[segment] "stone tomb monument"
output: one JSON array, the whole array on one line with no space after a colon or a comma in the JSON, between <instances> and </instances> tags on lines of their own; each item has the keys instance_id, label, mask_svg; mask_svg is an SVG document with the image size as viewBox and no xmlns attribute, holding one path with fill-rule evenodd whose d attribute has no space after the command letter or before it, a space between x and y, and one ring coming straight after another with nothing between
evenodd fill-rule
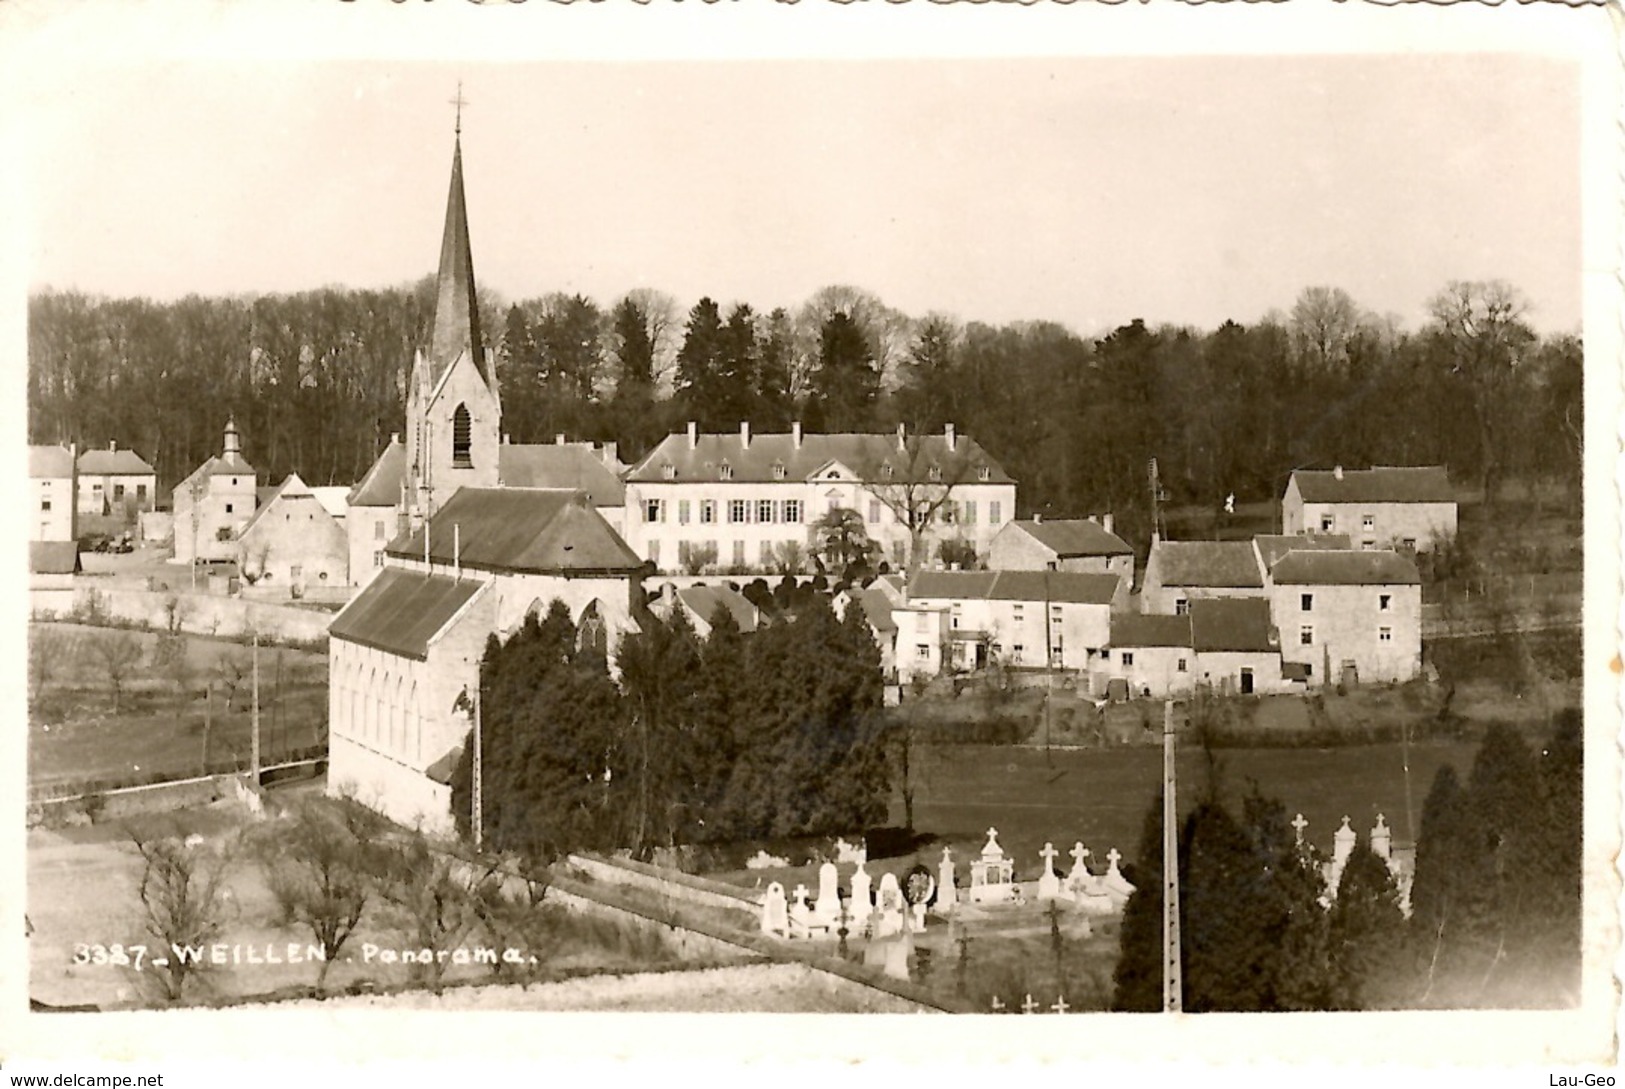
<instances>
[{"instance_id":1,"label":"stone tomb monument","mask_svg":"<svg viewBox=\"0 0 1625 1089\"><path fill-rule=\"evenodd\" d=\"M841 908L838 890L838 875L837 866L830 862L825 862L819 868L819 890L813 908L813 913L817 921L831 928L840 920Z\"/></svg>"},{"instance_id":2,"label":"stone tomb monument","mask_svg":"<svg viewBox=\"0 0 1625 1089\"><path fill-rule=\"evenodd\" d=\"M1046 842L1040 854L1043 861L1040 875L1037 885L1037 897L1040 901L1060 899L1061 895L1061 882L1054 870L1054 861L1058 854L1052 843Z\"/></svg>"},{"instance_id":3,"label":"stone tomb monument","mask_svg":"<svg viewBox=\"0 0 1625 1089\"><path fill-rule=\"evenodd\" d=\"M1005 855L997 840L996 828L988 828L988 841L982 850L980 857L971 861L971 883L968 895L971 902L976 904L1003 903L1014 899L1013 864Z\"/></svg>"},{"instance_id":4,"label":"stone tomb monument","mask_svg":"<svg viewBox=\"0 0 1625 1089\"><path fill-rule=\"evenodd\" d=\"M849 904L849 913L852 929L860 934L865 931L874 908L872 893L872 878L866 871L864 858L859 857L851 882L851 896Z\"/></svg>"},{"instance_id":5,"label":"stone tomb monument","mask_svg":"<svg viewBox=\"0 0 1625 1089\"><path fill-rule=\"evenodd\" d=\"M939 914L949 914L953 911L957 899L955 869L950 848L944 845L937 879L935 908Z\"/></svg>"},{"instance_id":6,"label":"stone tomb monument","mask_svg":"<svg viewBox=\"0 0 1625 1089\"><path fill-rule=\"evenodd\" d=\"M762 902L761 933L782 937L788 937L789 919L785 891L781 883L774 881L768 885Z\"/></svg>"},{"instance_id":7,"label":"stone tomb monument","mask_svg":"<svg viewBox=\"0 0 1625 1089\"><path fill-rule=\"evenodd\" d=\"M894 873L888 872L882 876L876 905L877 919L874 936L881 938L900 933L904 928L905 901L898 881Z\"/></svg>"}]
</instances>

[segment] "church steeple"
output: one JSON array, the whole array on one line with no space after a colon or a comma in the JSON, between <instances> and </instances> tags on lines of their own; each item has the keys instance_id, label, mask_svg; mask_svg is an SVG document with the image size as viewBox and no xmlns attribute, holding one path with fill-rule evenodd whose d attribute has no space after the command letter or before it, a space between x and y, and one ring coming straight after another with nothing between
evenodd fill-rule
<instances>
[{"instance_id":1,"label":"church steeple","mask_svg":"<svg viewBox=\"0 0 1625 1089\"><path fill-rule=\"evenodd\" d=\"M480 337L478 307L471 253L462 173L459 116L438 274L436 302L428 358L431 384L437 381L445 369L465 350L469 351L477 368L484 375L483 350Z\"/></svg>"}]
</instances>

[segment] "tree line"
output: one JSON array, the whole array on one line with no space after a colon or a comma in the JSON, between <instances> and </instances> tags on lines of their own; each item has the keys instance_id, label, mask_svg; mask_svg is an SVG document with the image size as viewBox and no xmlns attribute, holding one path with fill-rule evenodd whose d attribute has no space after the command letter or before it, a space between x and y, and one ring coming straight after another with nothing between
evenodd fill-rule
<instances>
[{"instance_id":1,"label":"tree line","mask_svg":"<svg viewBox=\"0 0 1625 1089\"><path fill-rule=\"evenodd\" d=\"M950 421L982 443L1021 482L1020 512L1062 516L1112 509L1131 541L1150 532L1149 459L1157 458L1166 501L1219 511L1232 494L1240 502L1278 498L1293 467L1445 463L1457 481L1495 490L1509 475L1558 482L1578 499L1583 388L1579 336L1537 336L1527 321L1529 303L1511 284L1451 282L1431 300L1427 325L1413 332L1364 310L1341 288L1310 287L1284 312L1208 330L1131 320L1094 339L1054 322L964 323L940 313L910 318L858 288L828 286L797 307L765 310L703 298L685 311L667 294L639 288L606 307L584 296L558 294L504 304L488 292L481 306L503 391L505 430L521 443L571 438L617 441L629 461L692 419L708 430L731 430L748 418L759 432L785 429L793 419L821 430L937 430ZM121 442L150 458L168 487L218 449L224 417L235 413L249 458L272 480L296 470L311 484L357 481L404 422L404 393L414 349L425 342L433 307L432 277L411 286L375 292L335 288L250 298L187 298L167 304L46 290L30 299L30 441Z\"/></svg>"},{"instance_id":2,"label":"tree line","mask_svg":"<svg viewBox=\"0 0 1625 1089\"><path fill-rule=\"evenodd\" d=\"M1424 806L1406 918L1394 874L1364 836L1354 845L1334 889L1327 889L1321 852L1297 840L1283 804L1252 789L1236 812L1211 788L1181 824L1178 837L1184 1009L1191 1011L1280 1011L1418 1008L1515 1008L1569 1006L1579 1004L1582 909L1582 718L1577 710L1560 713L1552 736L1534 751L1515 729L1499 723L1488 728L1465 783L1448 764L1439 770ZM1160 795L1148 813L1135 867L1127 874L1137 887L1125 909L1113 1009L1144 1012L1162 1009L1163 803Z\"/></svg>"},{"instance_id":3,"label":"tree line","mask_svg":"<svg viewBox=\"0 0 1625 1089\"><path fill-rule=\"evenodd\" d=\"M729 610L719 607L707 636L700 639L680 608L667 621L650 615L613 650L619 678L610 677L605 648L575 626L562 602L554 601L543 618L532 614L506 641L492 635L482 659L479 697L483 846L544 864L572 850L628 848L646 858L658 847L861 831L885 820L890 792L890 724L883 711L879 652L860 608L848 608L839 620L823 595L807 595L779 620L744 636ZM452 778L452 805L461 834L471 833L473 746L472 730Z\"/></svg>"}]
</instances>

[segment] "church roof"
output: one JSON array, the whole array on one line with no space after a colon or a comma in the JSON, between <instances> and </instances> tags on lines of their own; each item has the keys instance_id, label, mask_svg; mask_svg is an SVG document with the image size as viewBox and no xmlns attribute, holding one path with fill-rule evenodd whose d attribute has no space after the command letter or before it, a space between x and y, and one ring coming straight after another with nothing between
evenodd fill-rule
<instances>
[{"instance_id":1,"label":"church roof","mask_svg":"<svg viewBox=\"0 0 1625 1089\"><path fill-rule=\"evenodd\" d=\"M620 477L605 464L602 456L586 443L527 445L502 444L499 448L499 479L503 487L548 488L567 488L587 493L594 507L619 507L624 505L625 484Z\"/></svg>"},{"instance_id":2,"label":"church roof","mask_svg":"<svg viewBox=\"0 0 1625 1089\"><path fill-rule=\"evenodd\" d=\"M895 435L857 433L803 434L798 444L793 433L753 435L747 445L738 433L698 434L691 450L687 434L669 434L627 477L632 482L722 480L725 465L731 480L740 482L805 481L832 463L843 465L865 482L882 484L894 478L899 483L929 481L932 467L938 467L943 484L1013 483L1012 478L972 439L959 435L951 452L944 434L908 437L901 451ZM676 473L668 477L667 465Z\"/></svg>"},{"instance_id":3,"label":"church roof","mask_svg":"<svg viewBox=\"0 0 1625 1089\"><path fill-rule=\"evenodd\" d=\"M392 541L386 550L390 555L415 559L424 557L426 532L432 562L440 566L460 563L468 567L501 572L557 574L623 574L639 571L645 565L581 493L570 489L479 488L460 488L423 528Z\"/></svg>"},{"instance_id":4,"label":"church roof","mask_svg":"<svg viewBox=\"0 0 1625 1089\"><path fill-rule=\"evenodd\" d=\"M449 366L465 351L470 352L477 370L485 378L479 323L479 318L466 209L459 137L455 146L437 279L437 293L427 360L430 367L429 385L435 385Z\"/></svg>"},{"instance_id":5,"label":"church roof","mask_svg":"<svg viewBox=\"0 0 1625 1089\"><path fill-rule=\"evenodd\" d=\"M363 478L349 493L348 506L393 507L400 502L406 464L405 446L398 439L394 439Z\"/></svg>"},{"instance_id":6,"label":"church roof","mask_svg":"<svg viewBox=\"0 0 1625 1089\"><path fill-rule=\"evenodd\" d=\"M1365 470L1297 470L1292 474L1304 502L1328 503L1454 503L1455 499L1446 468L1440 466L1415 467L1375 467Z\"/></svg>"},{"instance_id":7,"label":"church roof","mask_svg":"<svg viewBox=\"0 0 1625 1089\"><path fill-rule=\"evenodd\" d=\"M328 636L400 656L426 660L429 644L486 583L474 578L459 579L386 566L337 616L328 628Z\"/></svg>"},{"instance_id":8,"label":"church roof","mask_svg":"<svg viewBox=\"0 0 1625 1089\"><path fill-rule=\"evenodd\" d=\"M1114 533L1108 531L1098 523L1085 519L1036 522L1026 521L1011 523L1051 551L1059 558L1095 556L1132 555L1132 548Z\"/></svg>"}]
</instances>

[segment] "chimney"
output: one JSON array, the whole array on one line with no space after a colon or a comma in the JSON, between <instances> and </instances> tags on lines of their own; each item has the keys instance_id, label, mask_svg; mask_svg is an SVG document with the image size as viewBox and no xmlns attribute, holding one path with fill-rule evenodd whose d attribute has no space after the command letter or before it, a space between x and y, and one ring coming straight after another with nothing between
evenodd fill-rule
<instances>
[{"instance_id":1,"label":"chimney","mask_svg":"<svg viewBox=\"0 0 1625 1089\"><path fill-rule=\"evenodd\" d=\"M698 434L697 421L689 421L687 430L689 450L693 450L697 448Z\"/></svg>"},{"instance_id":2,"label":"chimney","mask_svg":"<svg viewBox=\"0 0 1625 1089\"><path fill-rule=\"evenodd\" d=\"M1160 542L1160 535L1158 531L1153 530L1151 536L1151 545L1154 549Z\"/></svg>"},{"instance_id":3,"label":"chimney","mask_svg":"<svg viewBox=\"0 0 1625 1089\"><path fill-rule=\"evenodd\" d=\"M1098 525L1100 521L1099 516L1094 514L1087 515L1087 521Z\"/></svg>"},{"instance_id":4,"label":"chimney","mask_svg":"<svg viewBox=\"0 0 1625 1089\"><path fill-rule=\"evenodd\" d=\"M1101 524L1106 533L1113 533L1114 521L1114 517L1112 513L1108 512L1103 515Z\"/></svg>"},{"instance_id":5,"label":"chimney","mask_svg":"<svg viewBox=\"0 0 1625 1089\"><path fill-rule=\"evenodd\" d=\"M110 440L108 446L109 452L117 452L117 444L116 440Z\"/></svg>"},{"instance_id":6,"label":"chimney","mask_svg":"<svg viewBox=\"0 0 1625 1089\"><path fill-rule=\"evenodd\" d=\"M558 433L555 437L555 444L561 446L565 445L566 437L564 433Z\"/></svg>"},{"instance_id":7,"label":"chimney","mask_svg":"<svg viewBox=\"0 0 1625 1089\"><path fill-rule=\"evenodd\" d=\"M748 451L750 444L750 425L748 421L741 421L740 426L740 434L741 448Z\"/></svg>"},{"instance_id":8,"label":"chimney","mask_svg":"<svg viewBox=\"0 0 1625 1089\"><path fill-rule=\"evenodd\" d=\"M504 446L511 445L511 433L503 432L502 443Z\"/></svg>"},{"instance_id":9,"label":"chimney","mask_svg":"<svg viewBox=\"0 0 1625 1089\"><path fill-rule=\"evenodd\" d=\"M603 444L602 451L602 460L605 465L611 469L615 469L618 463L618 443L614 441L608 441Z\"/></svg>"},{"instance_id":10,"label":"chimney","mask_svg":"<svg viewBox=\"0 0 1625 1089\"><path fill-rule=\"evenodd\" d=\"M792 432L793 448L800 449L802 442L802 426L799 420L792 423Z\"/></svg>"},{"instance_id":11,"label":"chimney","mask_svg":"<svg viewBox=\"0 0 1625 1089\"><path fill-rule=\"evenodd\" d=\"M227 461L235 460L240 454L240 442L238 433L233 418L229 417L225 430L223 452Z\"/></svg>"},{"instance_id":12,"label":"chimney","mask_svg":"<svg viewBox=\"0 0 1625 1089\"><path fill-rule=\"evenodd\" d=\"M1042 519L1042 514L1038 512L1034 512L1033 517L1033 521L1034 525L1041 524Z\"/></svg>"},{"instance_id":13,"label":"chimney","mask_svg":"<svg viewBox=\"0 0 1625 1089\"><path fill-rule=\"evenodd\" d=\"M1336 480L1341 481L1344 479L1343 469L1341 465L1334 466L1334 476Z\"/></svg>"},{"instance_id":14,"label":"chimney","mask_svg":"<svg viewBox=\"0 0 1625 1089\"><path fill-rule=\"evenodd\" d=\"M945 424L945 439L947 448L950 453L956 451L956 439L955 426L951 423Z\"/></svg>"},{"instance_id":15,"label":"chimney","mask_svg":"<svg viewBox=\"0 0 1625 1089\"><path fill-rule=\"evenodd\" d=\"M905 427L904 423L899 423L897 429L897 447L899 452L906 452L906 444L905 440L906 436Z\"/></svg>"},{"instance_id":16,"label":"chimney","mask_svg":"<svg viewBox=\"0 0 1625 1089\"><path fill-rule=\"evenodd\" d=\"M390 444L393 445L399 444L400 440L400 432L392 432L391 435Z\"/></svg>"}]
</instances>

